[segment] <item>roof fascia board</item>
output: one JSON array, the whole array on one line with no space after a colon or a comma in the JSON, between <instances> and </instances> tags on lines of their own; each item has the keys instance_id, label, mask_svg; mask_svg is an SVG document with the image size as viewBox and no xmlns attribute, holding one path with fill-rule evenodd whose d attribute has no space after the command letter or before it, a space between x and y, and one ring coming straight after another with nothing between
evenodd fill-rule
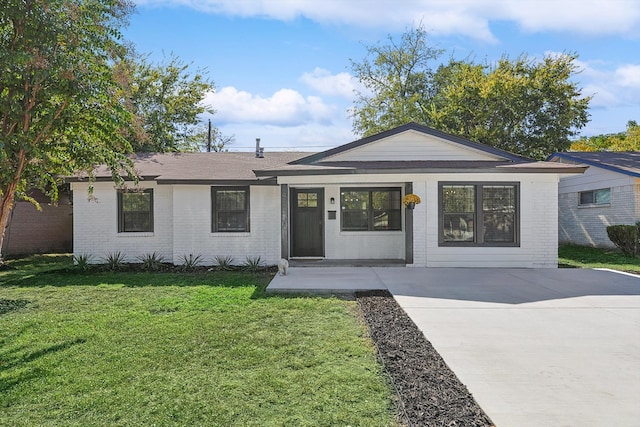
<instances>
[{"instance_id":1,"label":"roof fascia board","mask_svg":"<svg viewBox=\"0 0 640 427\"><path fill-rule=\"evenodd\" d=\"M314 163L327 158L371 143L380 140L411 130L421 133L429 135L479 151L516 162L527 161L532 161L530 159L499 149L475 142L469 140L461 137L445 133L429 127L412 122L378 134L367 137L318 153L290 162L290 164L307 164Z\"/></svg>"}]
</instances>

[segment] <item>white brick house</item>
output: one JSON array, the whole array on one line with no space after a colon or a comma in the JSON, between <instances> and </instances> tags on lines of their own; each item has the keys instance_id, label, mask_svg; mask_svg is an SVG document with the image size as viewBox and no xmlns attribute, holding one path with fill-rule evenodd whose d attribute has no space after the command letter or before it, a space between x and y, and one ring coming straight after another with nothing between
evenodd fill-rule
<instances>
[{"instance_id":1,"label":"white brick house","mask_svg":"<svg viewBox=\"0 0 640 427\"><path fill-rule=\"evenodd\" d=\"M94 190L95 202L78 196L87 192L88 182L77 178L71 180L74 193L74 254L92 254L97 261L108 252L120 251L133 261L135 257L155 251L176 263L186 254L201 254L206 264L214 264L214 256L233 256L238 264L248 257L260 256L267 264L276 264L280 258L294 259L317 258L332 260L399 260L409 266L446 267L557 267L558 230L557 191L559 177L584 172L585 167L548 162L538 162L412 123L320 153L265 153L263 158L253 153L183 153L138 155L133 159L142 179L137 189L116 188L105 168L97 170ZM409 193L417 194L423 201L412 210L402 205L402 197Z\"/></svg>"},{"instance_id":2,"label":"white brick house","mask_svg":"<svg viewBox=\"0 0 640 427\"><path fill-rule=\"evenodd\" d=\"M560 181L558 194L559 202L559 242L598 247L615 247L607 236L606 227L610 225L624 224L633 225L640 220L640 152L568 152L552 154L549 161L590 166L583 175L562 177Z\"/></svg>"}]
</instances>

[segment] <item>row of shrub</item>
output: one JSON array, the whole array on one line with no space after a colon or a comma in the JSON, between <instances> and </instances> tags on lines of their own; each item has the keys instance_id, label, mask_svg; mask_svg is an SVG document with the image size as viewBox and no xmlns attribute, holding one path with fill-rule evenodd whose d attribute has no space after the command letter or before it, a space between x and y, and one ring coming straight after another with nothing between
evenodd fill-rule
<instances>
[{"instance_id":1,"label":"row of shrub","mask_svg":"<svg viewBox=\"0 0 640 427\"><path fill-rule=\"evenodd\" d=\"M620 249L623 254L630 257L636 257L640 251L640 222L638 222L634 225L614 225L606 227L607 234L610 240L614 243L616 247Z\"/></svg>"},{"instance_id":2,"label":"row of shrub","mask_svg":"<svg viewBox=\"0 0 640 427\"><path fill-rule=\"evenodd\" d=\"M235 263L235 259L231 256L217 256L213 258L213 264L205 265L205 260L203 256L199 254L187 254L180 256L180 264L174 264L166 259L162 254L155 252L147 253L136 257L136 262L127 262L125 255L121 252L107 252L100 262L94 263L94 257L89 254L81 254L73 256L73 261L76 268L85 271L95 268L102 268L111 271L133 270L150 271L180 271L187 272L205 269L223 271L241 270L255 272L269 268L268 266L264 264L260 256L254 257L247 256L245 260L239 264Z\"/></svg>"}]
</instances>

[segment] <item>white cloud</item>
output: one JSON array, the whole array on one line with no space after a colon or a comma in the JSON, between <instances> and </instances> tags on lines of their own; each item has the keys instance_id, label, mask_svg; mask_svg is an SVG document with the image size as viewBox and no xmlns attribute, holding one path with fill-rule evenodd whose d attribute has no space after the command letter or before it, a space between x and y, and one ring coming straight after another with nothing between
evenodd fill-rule
<instances>
[{"instance_id":1,"label":"white cloud","mask_svg":"<svg viewBox=\"0 0 640 427\"><path fill-rule=\"evenodd\" d=\"M606 35L610 34L640 36L640 3L636 0L423 0L403 0L400 6L397 0L378 0L374 2L335 0L301 0L297 1L285 0L135 0L140 5L158 6L163 5L181 5L207 12L246 17L264 17L282 20L291 20L301 16L323 23L347 24L352 26L383 28L390 30L401 30L410 25L422 22L427 30L435 35L462 35L495 43L495 38L490 29L490 21L507 21L514 22L523 29L530 32L550 31L571 32L590 35Z\"/></svg>"},{"instance_id":2,"label":"white cloud","mask_svg":"<svg viewBox=\"0 0 640 427\"><path fill-rule=\"evenodd\" d=\"M583 95L594 95L590 105L596 108L603 107L607 108L628 105L637 105L640 98L640 64L622 64L612 69L609 65L599 62L592 63L583 61L577 62L582 71L577 76L583 87Z\"/></svg>"},{"instance_id":3,"label":"white cloud","mask_svg":"<svg viewBox=\"0 0 640 427\"><path fill-rule=\"evenodd\" d=\"M328 70L317 67L310 73L306 72L301 76L300 81L304 83L321 94L332 96L339 96L350 100L354 99L354 92L359 84L349 73L343 72L336 74L331 74Z\"/></svg>"},{"instance_id":4,"label":"white cloud","mask_svg":"<svg viewBox=\"0 0 640 427\"><path fill-rule=\"evenodd\" d=\"M265 97L244 91L240 91L233 87L225 87L218 91L207 95L204 101L205 104L210 105L216 110L215 119L218 123L256 123L283 126L294 126L309 123L330 123L335 116L335 107L325 104L321 98L312 96L305 97L295 90L289 89L280 89L269 97Z\"/></svg>"}]
</instances>

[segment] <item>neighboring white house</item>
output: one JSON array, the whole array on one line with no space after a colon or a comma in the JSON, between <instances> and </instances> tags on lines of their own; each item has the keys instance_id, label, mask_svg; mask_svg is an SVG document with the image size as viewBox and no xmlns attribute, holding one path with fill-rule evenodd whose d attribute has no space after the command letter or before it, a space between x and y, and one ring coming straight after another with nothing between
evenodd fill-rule
<instances>
[{"instance_id":1,"label":"neighboring white house","mask_svg":"<svg viewBox=\"0 0 640 427\"><path fill-rule=\"evenodd\" d=\"M640 152L565 152L552 154L550 161L590 166L583 175L571 176L561 178L559 186L559 243L569 243L581 245L603 247L615 247L607 236L606 227L610 225L624 224L632 225L640 220Z\"/></svg>"},{"instance_id":2,"label":"neighboring white house","mask_svg":"<svg viewBox=\"0 0 640 427\"><path fill-rule=\"evenodd\" d=\"M400 260L410 266L445 267L557 267L558 218L557 191L560 176L583 173L586 167L526 159L506 152L412 123L320 153L197 153L139 154L133 158L141 180L138 188L116 188L106 167L96 170L95 201L83 198L89 185L86 179L71 178L74 195L74 254L91 254L97 260L109 252L120 251L133 261L135 257L155 251L176 263L187 254L201 255L207 264L214 264L214 256L233 256L238 264L248 257L260 256L267 264L276 264L280 258L322 258L330 260ZM417 194L423 201L412 210L402 205L402 197L409 193Z\"/></svg>"}]
</instances>

